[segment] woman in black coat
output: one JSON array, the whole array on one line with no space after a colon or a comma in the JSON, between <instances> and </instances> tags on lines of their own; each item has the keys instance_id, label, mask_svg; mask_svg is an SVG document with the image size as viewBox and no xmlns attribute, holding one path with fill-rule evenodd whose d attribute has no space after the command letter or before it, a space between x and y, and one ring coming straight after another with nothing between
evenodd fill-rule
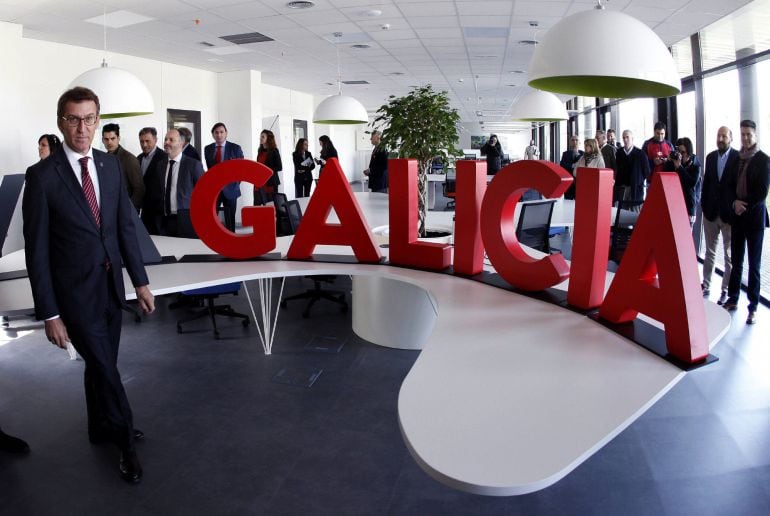
<instances>
[{"instance_id":1,"label":"woman in black coat","mask_svg":"<svg viewBox=\"0 0 770 516\"><path fill-rule=\"evenodd\" d=\"M273 171L273 174L261 190L266 193L269 200L271 200L273 193L277 192L280 179L278 172L282 171L282 162L281 157L276 145L274 133L269 130L263 130L260 134L260 144L258 152L257 161L265 165ZM254 188L254 192L255 204L261 196L258 188Z\"/></svg>"},{"instance_id":2,"label":"woman in black coat","mask_svg":"<svg viewBox=\"0 0 770 516\"><path fill-rule=\"evenodd\" d=\"M294 178L295 190L295 198L309 197L313 179L311 171L315 168L315 164L312 155L308 150L308 140L304 138L300 138L297 143L295 150L292 154L295 172Z\"/></svg>"},{"instance_id":3,"label":"woman in black coat","mask_svg":"<svg viewBox=\"0 0 770 516\"><path fill-rule=\"evenodd\" d=\"M480 150L481 156L486 156L487 166L487 175L495 175L500 170L502 161L503 153L502 147L498 140L497 135L491 134L489 139Z\"/></svg>"},{"instance_id":4,"label":"woman in black coat","mask_svg":"<svg viewBox=\"0 0 770 516\"><path fill-rule=\"evenodd\" d=\"M690 139L685 137L677 140L675 145L676 149L669 157L664 166L664 171L676 172L679 177L688 214L692 225L695 218L695 208L700 199L700 191L702 166L698 160L697 156L693 155L693 145Z\"/></svg>"},{"instance_id":5,"label":"woman in black coat","mask_svg":"<svg viewBox=\"0 0 770 516\"><path fill-rule=\"evenodd\" d=\"M316 161L321 165L319 172L319 178L320 174L323 170L327 160L331 158L338 158L338 154L330 138L326 135L323 135L319 138L319 142L321 146L320 159Z\"/></svg>"}]
</instances>

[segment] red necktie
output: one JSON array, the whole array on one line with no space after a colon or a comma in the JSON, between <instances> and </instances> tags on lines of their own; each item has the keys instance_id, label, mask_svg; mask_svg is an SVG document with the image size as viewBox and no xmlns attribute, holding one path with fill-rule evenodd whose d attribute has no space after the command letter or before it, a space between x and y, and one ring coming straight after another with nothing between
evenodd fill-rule
<instances>
[{"instance_id":1,"label":"red necktie","mask_svg":"<svg viewBox=\"0 0 770 516\"><path fill-rule=\"evenodd\" d=\"M100 210L97 201L94 187L88 169L88 157L83 157L78 160L80 162L81 168L82 187L87 201L97 226L100 227L101 221Z\"/></svg>"},{"instance_id":2,"label":"red necktie","mask_svg":"<svg viewBox=\"0 0 770 516\"><path fill-rule=\"evenodd\" d=\"M217 163L217 164L222 162L222 147L221 145L217 145L215 157L215 163Z\"/></svg>"}]
</instances>

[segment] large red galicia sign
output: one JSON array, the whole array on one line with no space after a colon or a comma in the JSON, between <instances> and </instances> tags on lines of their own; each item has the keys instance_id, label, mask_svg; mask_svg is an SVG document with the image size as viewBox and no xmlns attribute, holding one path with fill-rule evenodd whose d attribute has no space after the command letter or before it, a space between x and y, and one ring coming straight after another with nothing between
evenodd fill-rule
<instances>
[{"instance_id":1,"label":"large red galicia sign","mask_svg":"<svg viewBox=\"0 0 770 516\"><path fill-rule=\"evenodd\" d=\"M640 312L663 324L668 354L689 365L708 357L708 338L694 246L680 182L676 173L656 173L623 259L605 296L613 181L611 169L578 168L572 260L569 265L560 254L535 258L525 251L515 235L514 212L525 190L536 189L548 198L559 198L574 180L561 167L547 161L521 160L502 168L487 187L485 162L458 160L457 171L454 254L451 245L422 242L417 239L417 161L400 159L389 161L390 264L440 271L452 265L455 274L471 276L482 272L484 251L498 274L512 286L525 291L541 291L569 279L567 302L581 309L599 308L599 316L615 324L634 320ZM268 167L250 160L228 160L214 167L198 181L191 198L191 218L198 236L214 251L229 258L244 259L261 256L276 248L275 213L273 206L243 207L242 224L256 229L250 234L235 234L226 229L216 213L217 197L226 184L242 180L261 188L273 173ZM369 227L337 159L329 159L286 255L288 259L308 259L317 245L349 245L360 263L378 263L381 257ZM326 221L333 208L340 222L332 225Z\"/></svg>"}]
</instances>

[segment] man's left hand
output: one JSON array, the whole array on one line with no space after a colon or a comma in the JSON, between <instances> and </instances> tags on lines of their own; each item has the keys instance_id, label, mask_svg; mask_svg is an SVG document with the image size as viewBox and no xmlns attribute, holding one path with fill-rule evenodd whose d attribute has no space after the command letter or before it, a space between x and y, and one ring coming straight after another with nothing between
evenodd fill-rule
<instances>
[{"instance_id":1,"label":"man's left hand","mask_svg":"<svg viewBox=\"0 0 770 516\"><path fill-rule=\"evenodd\" d=\"M153 312L155 308L154 301L154 297L152 293L149 288L146 284L145 286L136 287L136 292L137 300L144 314L149 314Z\"/></svg>"}]
</instances>

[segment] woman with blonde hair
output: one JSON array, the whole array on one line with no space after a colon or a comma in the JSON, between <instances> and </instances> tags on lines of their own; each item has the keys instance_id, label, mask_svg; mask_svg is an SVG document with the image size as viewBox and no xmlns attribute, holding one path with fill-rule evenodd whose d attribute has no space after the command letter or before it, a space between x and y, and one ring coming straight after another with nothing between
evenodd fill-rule
<instances>
[{"instance_id":1,"label":"woman with blonde hair","mask_svg":"<svg viewBox=\"0 0 770 516\"><path fill-rule=\"evenodd\" d=\"M584 139L584 153L576 163L573 170L573 175L575 179L575 187L577 180L577 169L582 168L605 168L605 164L596 139L592 138Z\"/></svg>"}]
</instances>

